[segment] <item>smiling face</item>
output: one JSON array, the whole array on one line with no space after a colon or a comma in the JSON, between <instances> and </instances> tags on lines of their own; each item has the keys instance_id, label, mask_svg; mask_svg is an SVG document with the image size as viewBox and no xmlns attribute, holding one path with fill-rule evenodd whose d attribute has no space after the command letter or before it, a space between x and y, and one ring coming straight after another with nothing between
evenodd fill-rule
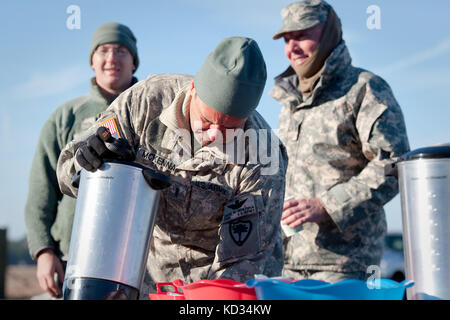
<instances>
[{"instance_id":1,"label":"smiling face","mask_svg":"<svg viewBox=\"0 0 450 320\"><path fill-rule=\"evenodd\" d=\"M207 105L200 99L195 90L193 82L191 84L190 120L190 122L192 131L196 140L203 146L205 146L215 141L222 141L224 144L234 138L236 129L243 128L246 121L246 119L239 118L227 115L216 110Z\"/></svg>"},{"instance_id":2,"label":"smiling face","mask_svg":"<svg viewBox=\"0 0 450 320\"><path fill-rule=\"evenodd\" d=\"M296 67L303 64L312 56L314 52L318 47L325 24L321 23L311 28L304 30L288 32L283 35L285 42L285 54L289 60L292 67Z\"/></svg>"},{"instance_id":3,"label":"smiling face","mask_svg":"<svg viewBox=\"0 0 450 320\"><path fill-rule=\"evenodd\" d=\"M130 84L132 79L132 75L135 69L136 69L133 61L133 57L127 48L119 44L111 43L107 43L99 46L95 51L92 57L92 61L91 66L96 75L96 81L99 86L106 91L112 94L118 94L125 90Z\"/></svg>"}]
</instances>

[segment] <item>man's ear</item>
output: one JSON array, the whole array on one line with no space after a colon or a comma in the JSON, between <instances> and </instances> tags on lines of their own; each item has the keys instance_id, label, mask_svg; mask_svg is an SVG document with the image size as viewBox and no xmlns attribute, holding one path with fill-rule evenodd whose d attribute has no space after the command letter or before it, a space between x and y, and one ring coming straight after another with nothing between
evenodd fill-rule
<instances>
[{"instance_id":1,"label":"man's ear","mask_svg":"<svg viewBox=\"0 0 450 320\"><path fill-rule=\"evenodd\" d=\"M190 92L192 97L195 93L196 93L194 83L195 82L191 81Z\"/></svg>"}]
</instances>

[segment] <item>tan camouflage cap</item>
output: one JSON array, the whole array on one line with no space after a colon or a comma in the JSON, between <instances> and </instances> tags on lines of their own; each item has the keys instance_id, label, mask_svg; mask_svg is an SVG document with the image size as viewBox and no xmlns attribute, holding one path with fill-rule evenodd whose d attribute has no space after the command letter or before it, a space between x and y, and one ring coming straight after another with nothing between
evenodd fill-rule
<instances>
[{"instance_id":1,"label":"tan camouflage cap","mask_svg":"<svg viewBox=\"0 0 450 320\"><path fill-rule=\"evenodd\" d=\"M314 26L327 20L330 5L322 0L307 0L293 3L282 9L281 14L283 22L283 26L273 37L274 40L281 38L285 32L289 32L303 30L314 27Z\"/></svg>"}]
</instances>

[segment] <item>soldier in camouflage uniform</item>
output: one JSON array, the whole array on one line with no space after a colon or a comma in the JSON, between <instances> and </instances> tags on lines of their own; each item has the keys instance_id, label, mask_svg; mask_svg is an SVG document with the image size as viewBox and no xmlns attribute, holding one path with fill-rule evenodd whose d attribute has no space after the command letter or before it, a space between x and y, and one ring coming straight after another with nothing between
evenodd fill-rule
<instances>
[{"instance_id":1,"label":"soldier in camouflage uniform","mask_svg":"<svg viewBox=\"0 0 450 320\"><path fill-rule=\"evenodd\" d=\"M282 10L283 27L274 35L274 39L285 38L285 53L290 63L289 68L275 79L275 85L270 94L283 105L279 118L279 136L286 147L290 159L286 179L286 196L294 199L285 201L281 223L301 231L284 239L285 259L283 274L298 279L309 278L332 282L350 278L365 279L368 266L380 264L386 227L384 205L398 193L396 178L384 176L384 166L409 150L409 146L402 112L389 86L384 80L370 72L351 65L351 58L342 36L340 21L331 6L324 1L310 0L291 4Z\"/></svg>"},{"instance_id":2,"label":"soldier in camouflage uniform","mask_svg":"<svg viewBox=\"0 0 450 320\"><path fill-rule=\"evenodd\" d=\"M251 278L257 273L272 276L280 275L283 266L281 233L279 224L283 203L287 157L284 147L277 142L267 148L262 142L258 149L271 148L275 170L264 171L269 166L258 161L249 161L255 151L248 143L242 157L233 156L232 144L245 138L247 131L260 130L270 133L270 127L255 109L262 94L266 79L266 69L263 57L255 41L247 38L234 37L223 40L207 58L195 78L187 75L171 74L151 75L119 96L93 128L87 131L83 138L70 143L63 151L58 164L58 177L61 189L65 194L77 196L77 189L71 185L72 176L83 167L94 171L101 163L97 152L99 140L94 133L103 122L112 119L117 127L117 136L127 140L136 156L134 161L171 177L172 185L161 191L161 197L152 237L147 265L148 272L141 290L141 298L146 298L148 291L154 291L154 283L172 281L178 279L189 282L205 279L227 278L242 282ZM219 132L223 132L226 136L216 141Z\"/></svg>"}]
</instances>

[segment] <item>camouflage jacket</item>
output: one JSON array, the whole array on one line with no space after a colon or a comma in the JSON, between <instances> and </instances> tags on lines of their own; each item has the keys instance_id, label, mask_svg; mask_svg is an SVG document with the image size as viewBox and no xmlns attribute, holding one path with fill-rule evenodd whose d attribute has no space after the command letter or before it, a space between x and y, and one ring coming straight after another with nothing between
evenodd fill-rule
<instances>
[{"instance_id":1,"label":"camouflage jacket","mask_svg":"<svg viewBox=\"0 0 450 320\"><path fill-rule=\"evenodd\" d=\"M198 149L194 152L191 148L191 135L189 121L190 93L189 87L193 77L184 75L162 74L148 77L120 95L104 113L95 126L86 132L82 139L70 143L63 151L58 164L58 178L62 192L76 196L77 192L71 185L71 179L74 173L80 169L73 156L81 141L94 132L103 121L114 118L122 137L128 140L136 152L136 162L170 176L173 184L162 192L150 246L147 268L152 279L147 278L141 292L154 289L152 282L165 282L180 279L189 282L205 279L226 278L242 282L258 274L273 276L281 274L283 262L281 233L279 226L282 210L287 162L287 156L284 148L277 140L274 151L278 158L272 171L264 172L269 167L259 161L249 161L255 151L247 146L241 162L213 144ZM270 127L256 111L248 118L244 129L262 130L270 133Z\"/></svg>"},{"instance_id":2,"label":"camouflage jacket","mask_svg":"<svg viewBox=\"0 0 450 320\"><path fill-rule=\"evenodd\" d=\"M386 164L409 150L409 144L402 112L388 84L381 78L367 71L353 67L347 47L343 40L326 61L326 66L315 87L311 96L304 100L298 89L298 78L291 67L275 79L275 85L270 94L283 105L279 118L279 137L287 148L289 159L286 181L286 195L298 198L319 198L333 221L325 223L306 223L301 232L285 240L285 268L296 270L308 269L346 272L361 271L366 272L367 266L379 264L386 230L386 224L383 206L398 193L397 180L392 177L385 177L383 168Z\"/></svg>"}]
</instances>

